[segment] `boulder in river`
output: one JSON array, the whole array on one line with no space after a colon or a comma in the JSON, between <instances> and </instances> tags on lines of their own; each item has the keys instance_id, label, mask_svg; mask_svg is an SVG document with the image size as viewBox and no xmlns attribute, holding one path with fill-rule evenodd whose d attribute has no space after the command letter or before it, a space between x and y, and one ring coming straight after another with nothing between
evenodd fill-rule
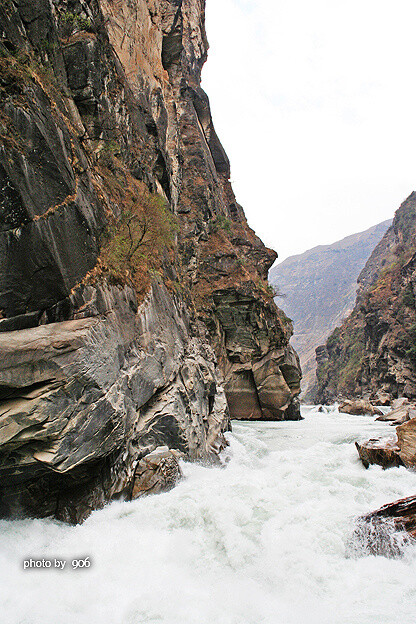
<instances>
[{"instance_id":1,"label":"boulder in river","mask_svg":"<svg viewBox=\"0 0 416 624\"><path fill-rule=\"evenodd\" d=\"M347 550L350 555L380 555L390 557L396 557L403 554L404 547L410 544L416 540L416 496L410 496L385 505L377 510L358 518L357 525Z\"/></svg>"},{"instance_id":2,"label":"boulder in river","mask_svg":"<svg viewBox=\"0 0 416 624\"><path fill-rule=\"evenodd\" d=\"M182 454L177 451L171 450L166 446L160 446L140 460L135 471L132 493L132 499L138 498L144 495L160 493L171 489L176 485L183 475L178 461Z\"/></svg>"},{"instance_id":3,"label":"boulder in river","mask_svg":"<svg viewBox=\"0 0 416 624\"><path fill-rule=\"evenodd\" d=\"M365 467L368 468L370 464L375 464L386 468L404 465L399 453L400 453L400 449L398 445L396 436L391 436L387 438L375 439L371 439L365 442L361 443L356 442L355 444L360 458Z\"/></svg>"},{"instance_id":4,"label":"boulder in river","mask_svg":"<svg viewBox=\"0 0 416 624\"><path fill-rule=\"evenodd\" d=\"M357 415L381 415L383 414L381 410L371 404L368 400L364 399L359 399L353 400L345 399L339 406L338 410L342 413L352 414Z\"/></svg>"},{"instance_id":5,"label":"boulder in river","mask_svg":"<svg viewBox=\"0 0 416 624\"><path fill-rule=\"evenodd\" d=\"M374 438L362 443L355 443L361 460L366 468L371 464L381 465L385 468L403 465L408 468L416 468L416 417L396 427L397 436L391 436L383 438Z\"/></svg>"},{"instance_id":6,"label":"boulder in river","mask_svg":"<svg viewBox=\"0 0 416 624\"><path fill-rule=\"evenodd\" d=\"M398 442L400 449L400 456L405 466L409 468L416 468L416 418L412 418L412 419L396 427Z\"/></svg>"}]
</instances>

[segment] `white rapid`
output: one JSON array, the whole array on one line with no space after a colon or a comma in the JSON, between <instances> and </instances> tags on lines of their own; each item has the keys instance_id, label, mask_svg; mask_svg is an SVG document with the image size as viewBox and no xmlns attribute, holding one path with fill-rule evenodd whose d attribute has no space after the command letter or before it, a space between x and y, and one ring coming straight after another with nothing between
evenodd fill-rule
<instances>
[{"instance_id":1,"label":"white rapid","mask_svg":"<svg viewBox=\"0 0 416 624\"><path fill-rule=\"evenodd\" d=\"M401 468L384 471L376 466L366 471L359 461L353 441L392 431L390 427L367 417L341 415L336 412L324 414L305 407L303 422L235 424L230 439L230 460L226 469L184 464L185 480L172 492L128 503L114 503L95 513L81 526L71 527L49 520L2 521L0 543L0 621L4 624L390 624L416 621L416 548L409 547L401 560L371 556L347 558L345 544L352 531L354 517L401 497L416 493L416 474ZM23 569L23 559L68 560L65 569ZM89 555L91 562L90 568L72 570L70 561Z\"/></svg>"}]
</instances>

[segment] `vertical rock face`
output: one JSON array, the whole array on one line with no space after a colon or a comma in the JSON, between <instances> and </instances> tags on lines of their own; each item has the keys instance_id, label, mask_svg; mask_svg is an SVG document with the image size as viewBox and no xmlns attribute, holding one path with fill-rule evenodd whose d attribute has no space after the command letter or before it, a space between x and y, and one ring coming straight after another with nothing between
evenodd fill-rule
<instances>
[{"instance_id":1,"label":"vertical rock face","mask_svg":"<svg viewBox=\"0 0 416 624\"><path fill-rule=\"evenodd\" d=\"M131 497L133 486L140 489L136 469L143 457L163 445L193 460L210 460L222 449L230 418L297 418L300 372L297 357L288 345L292 325L273 303L266 278L275 256L250 229L231 189L229 161L214 130L207 96L200 87L200 72L207 55L203 0L69 1L6 0L0 7L0 455L2 514L54 515L75 522L112 497Z\"/></svg>"},{"instance_id":2,"label":"vertical rock face","mask_svg":"<svg viewBox=\"0 0 416 624\"><path fill-rule=\"evenodd\" d=\"M416 396L416 307L415 303L416 281L416 193L413 192L398 209L391 226L375 249L359 277L359 290L354 310L341 327L335 330L324 347L317 348L318 401L329 402L340 396L354 397L365 396L375 403L389 403L397 397L407 397L413 400Z\"/></svg>"}]
</instances>

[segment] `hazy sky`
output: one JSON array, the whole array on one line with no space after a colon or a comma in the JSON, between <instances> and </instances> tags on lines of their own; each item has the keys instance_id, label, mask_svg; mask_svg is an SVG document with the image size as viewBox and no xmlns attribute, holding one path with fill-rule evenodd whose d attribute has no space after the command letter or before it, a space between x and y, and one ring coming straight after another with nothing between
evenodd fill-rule
<instances>
[{"instance_id":1,"label":"hazy sky","mask_svg":"<svg viewBox=\"0 0 416 624\"><path fill-rule=\"evenodd\" d=\"M238 202L243 205L249 222L266 244L275 248L280 260L319 244L330 243L391 217L400 204L416 187L416 42L416 2L407 0L207 0L207 32L210 45L208 60L203 71L203 86L210 97L214 123L218 134L231 160L231 178Z\"/></svg>"}]
</instances>

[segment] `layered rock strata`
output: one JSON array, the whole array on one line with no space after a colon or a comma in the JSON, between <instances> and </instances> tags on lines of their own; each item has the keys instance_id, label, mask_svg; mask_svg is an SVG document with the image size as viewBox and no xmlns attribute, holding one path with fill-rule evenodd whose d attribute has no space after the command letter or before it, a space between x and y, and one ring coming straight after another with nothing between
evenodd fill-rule
<instances>
[{"instance_id":1,"label":"layered rock strata","mask_svg":"<svg viewBox=\"0 0 416 624\"><path fill-rule=\"evenodd\" d=\"M412 193L397 211L391 226L375 249L359 277L359 290L354 310L341 327L336 329L328 339L325 346L317 349L318 368L317 372L318 382L317 401L322 402L331 402L338 397L368 397L373 403L389 404L398 397L416 398L416 306L415 302L416 282L416 193Z\"/></svg>"},{"instance_id":2,"label":"layered rock strata","mask_svg":"<svg viewBox=\"0 0 416 624\"><path fill-rule=\"evenodd\" d=\"M231 418L297 418L300 371L297 356L289 346L291 322L276 308L267 281L267 273L276 256L251 231L231 188L229 162L213 127L207 95L200 88L200 72L207 55L203 0L139 0L135 3L100 0L40 0L34 4L21 0L6 0L0 7L0 457L2 515L51 515L76 523L106 501L148 489L139 482L151 480L142 466L143 459L162 445L192 460L211 461L225 445L224 433Z\"/></svg>"}]
</instances>

